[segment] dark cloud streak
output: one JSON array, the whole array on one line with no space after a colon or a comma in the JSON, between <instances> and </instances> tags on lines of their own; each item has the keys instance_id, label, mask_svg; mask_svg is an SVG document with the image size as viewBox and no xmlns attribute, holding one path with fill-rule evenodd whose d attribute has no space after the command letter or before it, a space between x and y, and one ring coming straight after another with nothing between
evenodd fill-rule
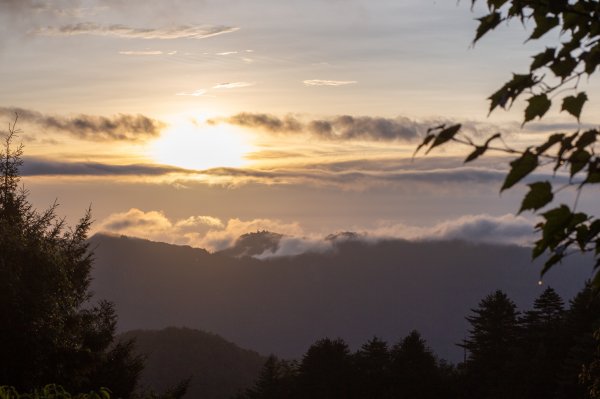
<instances>
[{"instance_id":1,"label":"dark cloud streak","mask_svg":"<svg viewBox=\"0 0 600 399\"><path fill-rule=\"evenodd\" d=\"M99 141L142 141L149 138L158 136L160 132L166 125L162 122L139 114L135 115L121 114L111 117L87 115L83 114L71 117L45 115L36 111L11 107L0 107L0 116L13 119L17 114L20 121L36 125L44 129L49 129L67 133L82 140Z\"/></svg>"},{"instance_id":2,"label":"dark cloud streak","mask_svg":"<svg viewBox=\"0 0 600 399\"><path fill-rule=\"evenodd\" d=\"M417 121L404 117L389 118L379 117L342 115L326 119L314 119L306 122L292 115L282 117L261 113L240 113L226 118L209 120L208 122L214 124L223 122L248 128L262 130L270 133L281 134L306 134L322 140L333 141L360 141L383 142L403 142L414 143L426 134L428 128L444 123L457 123L452 121L434 120ZM484 137L499 130L497 126L466 121L463 125L463 130L468 134L478 137Z\"/></svg>"},{"instance_id":3,"label":"dark cloud streak","mask_svg":"<svg viewBox=\"0 0 600 399\"><path fill-rule=\"evenodd\" d=\"M156 176L165 175L173 173L195 173L194 171L165 165L147 165L141 164L119 165L113 165L94 162L64 162L32 157L26 157L20 172L24 176L127 176Z\"/></svg>"}]
</instances>

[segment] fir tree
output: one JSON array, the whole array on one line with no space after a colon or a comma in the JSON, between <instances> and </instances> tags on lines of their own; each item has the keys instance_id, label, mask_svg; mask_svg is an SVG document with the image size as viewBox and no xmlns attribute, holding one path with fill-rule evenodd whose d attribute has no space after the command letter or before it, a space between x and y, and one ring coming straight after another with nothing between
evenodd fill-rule
<instances>
[{"instance_id":1,"label":"fir tree","mask_svg":"<svg viewBox=\"0 0 600 399\"><path fill-rule=\"evenodd\" d=\"M91 219L89 210L74 228L67 228L63 219L56 218L56 203L43 212L36 211L27 199L27 190L19 189L22 146L12 147L17 131L13 122L5 138L0 153L0 319L0 384L12 385L24 392L52 383L58 383L71 392L80 392L107 386L113 391L115 397L126 397L131 394L142 366L140 358L133 356L131 344L113 345L116 317L113 305L105 300L93 305L89 289L92 254L86 241ZM113 379L116 374L120 379Z\"/></svg>"}]
</instances>

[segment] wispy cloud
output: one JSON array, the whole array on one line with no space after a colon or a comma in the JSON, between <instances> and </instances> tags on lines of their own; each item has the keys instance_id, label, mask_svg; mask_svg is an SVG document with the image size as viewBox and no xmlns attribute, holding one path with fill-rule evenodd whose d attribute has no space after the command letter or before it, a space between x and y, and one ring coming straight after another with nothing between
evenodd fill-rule
<instances>
[{"instance_id":1,"label":"wispy cloud","mask_svg":"<svg viewBox=\"0 0 600 399\"><path fill-rule=\"evenodd\" d=\"M303 81L304 85L309 86L341 86L355 84L359 82L355 81L350 81L328 80L316 79L313 79L309 80L305 80Z\"/></svg>"},{"instance_id":2,"label":"wispy cloud","mask_svg":"<svg viewBox=\"0 0 600 399\"><path fill-rule=\"evenodd\" d=\"M242 81L238 82L230 82L220 83L214 86L213 85L213 89L230 89L247 87L255 85L255 83L253 82L247 82Z\"/></svg>"},{"instance_id":3,"label":"wispy cloud","mask_svg":"<svg viewBox=\"0 0 600 399\"><path fill-rule=\"evenodd\" d=\"M122 55L145 56L150 55L161 55L164 53L161 51L157 51L147 50L145 51L119 51L118 53Z\"/></svg>"},{"instance_id":4,"label":"wispy cloud","mask_svg":"<svg viewBox=\"0 0 600 399\"><path fill-rule=\"evenodd\" d=\"M166 124L162 122L139 114L135 115L121 114L109 117L80 114L72 117L52 115L46 115L36 111L13 107L0 107L0 117L14 118L15 113L23 122L35 125L43 129L48 129L65 133L83 140L98 141L142 141L152 137L157 137Z\"/></svg>"},{"instance_id":5,"label":"wispy cloud","mask_svg":"<svg viewBox=\"0 0 600 399\"><path fill-rule=\"evenodd\" d=\"M58 27L51 27L41 28L34 31L37 35L55 36L90 35L109 36L125 38L150 39L178 39L182 38L195 39L202 39L236 31L240 28L225 26L191 26L185 25L173 27L161 28L136 28L120 24L106 25L101 25L91 22L85 22L76 24L66 25Z\"/></svg>"},{"instance_id":6,"label":"wispy cloud","mask_svg":"<svg viewBox=\"0 0 600 399\"><path fill-rule=\"evenodd\" d=\"M207 92L207 90L205 89L200 89L190 92L181 92L175 94L178 96L193 96L197 97L204 96Z\"/></svg>"},{"instance_id":7,"label":"wispy cloud","mask_svg":"<svg viewBox=\"0 0 600 399\"><path fill-rule=\"evenodd\" d=\"M236 51L225 51L227 52L222 52L216 53L217 55L224 56L236 54L239 52Z\"/></svg>"}]
</instances>

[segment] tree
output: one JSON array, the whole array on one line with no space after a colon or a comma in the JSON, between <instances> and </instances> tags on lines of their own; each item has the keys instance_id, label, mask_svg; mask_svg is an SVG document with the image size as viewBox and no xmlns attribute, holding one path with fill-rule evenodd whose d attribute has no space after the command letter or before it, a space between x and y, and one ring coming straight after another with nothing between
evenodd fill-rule
<instances>
[{"instance_id":1,"label":"tree","mask_svg":"<svg viewBox=\"0 0 600 399\"><path fill-rule=\"evenodd\" d=\"M376 337L374 337L362 346L354 355L354 360L356 392L356 397L363 398L367 397L375 399L388 397L387 393L389 389L391 373L390 374L391 360L390 353L386 342Z\"/></svg>"},{"instance_id":2,"label":"tree","mask_svg":"<svg viewBox=\"0 0 600 399\"><path fill-rule=\"evenodd\" d=\"M555 174L559 171L566 173L569 180L565 185L556 180L539 180L528 184L529 190L523 199L519 212L546 209L541 215L542 219L536 226L539 237L533 249L534 259L547 253L547 259L541 271L542 276L566 256L574 251L594 251L595 260L594 269L600 267L600 218L577 210L578 197L585 187L600 183L600 159L595 150L600 131L596 128L582 131L581 124L577 130L569 134L558 132L547 137L537 145L522 149L509 146L501 138L501 134L497 133L480 144L462 132L460 123L449 126L443 125L432 128L418 147L415 154L422 148L427 148L427 152L436 147L449 142L461 143L472 148L472 152L466 157L465 162L471 162L491 150L515 155L501 189L503 191L512 187L538 169L551 166ZM486 0L487 13L478 19L479 23L474 40L474 44L503 22L509 22L516 19L532 29L528 40L538 40L554 29L560 29L563 40L535 55L528 71L520 74L515 74L498 90L489 97L490 113L499 107L507 109L516 101L524 98L527 103L523 120L523 124L542 118L561 96L560 109L567 112L579 123L583 107L588 99L586 92L578 90L583 77L590 76L596 72L600 63L600 1L593 0ZM555 193L569 187L576 189L576 198L572 205L554 204ZM600 272L596 272L592 283L594 288L600 288ZM471 0L472 6L479 1Z\"/></svg>"},{"instance_id":3,"label":"tree","mask_svg":"<svg viewBox=\"0 0 600 399\"><path fill-rule=\"evenodd\" d=\"M519 334L519 328L517 319L518 313L515 304L503 292L498 290L487 296L481 301L476 309L471 309L472 315L465 318L471 325L470 336L461 345L469 352L466 364L468 376L468 384L470 395L476 398L506 398L517 397L518 388L514 382L518 380L514 374L514 363L518 349L517 345Z\"/></svg>"},{"instance_id":4,"label":"tree","mask_svg":"<svg viewBox=\"0 0 600 399\"><path fill-rule=\"evenodd\" d=\"M252 387L248 389L238 397L246 399L269 399L290 398L294 397L295 382L296 374L296 369L293 364L283 360L279 360L276 356L272 355L267 358L258 378Z\"/></svg>"},{"instance_id":5,"label":"tree","mask_svg":"<svg viewBox=\"0 0 600 399\"><path fill-rule=\"evenodd\" d=\"M410 399L425 399L442 397L444 392L441 388L441 375L437 365L437 359L428 347L418 331L412 331L409 335L404 338L399 344L395 345L391 352L392 362L391 366L392 374L392 397L398 397Z\"/></svg>"},{"instance_id":6,"label":"tree","mask_svg":"<svg viewBox=\"0 0 600 399\"><path fill-rule=\"evenodd\" d=\"M568 349L569 339L565 332L565 315L563 299L552 288L548 287L543 292L534 302L533 309L526 312L521 320L522 330L522 335L520 339L520 358L518 363L521 368L521 377L527 378L526 398L545 398L550 397L556 393L562 363Z\"/></svg>"},{"instance_id":7,"label":"tree","mask_svg":"<svg viewBox=\"0 0 600 399\"><path fill-rule=\"evenodd\" d=\"M19 169L22 163L22 146L12 147L17 134L16 120L9 126L0 153L0 318L0 384L11 385L21 391L29 391L53 382L61 385L71 392L81 392L108 386L116 397L128 397L132 392L142 365L142 359L133 355L131 343L114 344L116 317L113 305L105 300L92 305L89 287L93 257L86 240L91 221L89 209L74 228L68 228L64 220L56 216L56 203L43 212L36 211L27 199L27 190L18 187L20 182Z\"/></svg>"},{"instance_id":8,"label":"tree","mask_svg":"<svg viewBox=\"0 0 600 399\"><path fill-rule=\"evenodd\" d=\"M350 390L352 370L351 358L348 346L343 340L325 338L318 341L310 347L304 356L300 364L298 379L300 387L300 397L306 398L325 399L342 399L350 397L351 393L351 388Z\"/></svg>"}]
</instances>

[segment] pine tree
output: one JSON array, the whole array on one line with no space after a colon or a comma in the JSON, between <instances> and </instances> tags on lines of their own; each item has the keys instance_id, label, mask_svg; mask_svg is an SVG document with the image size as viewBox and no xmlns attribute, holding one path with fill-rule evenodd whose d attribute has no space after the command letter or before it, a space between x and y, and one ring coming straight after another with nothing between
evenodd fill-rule
<instances>
[{"instance_id":1,"label":"pine tree","mask_svg":"<svg viewBox=\"0 0 600 399\"><path fill-rule=\"evenodd\" d=\"M18 187L20 182L19 169L22 163L22 146L12 147L16 136L15 121L8 129L0 154L0 360L0 384L12 385L21 391L26 391L52 383L62 384L70 392L87 391L105 385L112 389L115 397L126 397L133 391L141 365L141 359L132 355L131 344L113 345L116 317L113 305L105 300L92 305L89 284L93 257L86 240L91 221L89 210L74 228L67 228L64 219L56 218L56 203L43 212L36 211L27 199L27 190ZM112 380L111 375L120 375L121 381Z\"/></svg>"},{"instance_id":2,"label":"pine tree","mask_svg":"<svg viewBox=\"0 0 600 399\"><path fill-rule=\"evenodd\" d=\"M479 304L478 308L472 310L473 315L466 317L467 321L471 324L470 337L461 344L469 353L466 364L468 391L471 397L478 398L509 398L518 397L518 387L514 383L517 379L515 375L513 366L518 350L517 344L519 335L519 328L517 319L518 313L515 304L502 291L498 290L484 298Z\"/></svg>"},{"instance_id":3,"label":"pine tree","mask_svg":"<svg viewBox=\"0 0 600 399\"><path fill-rule=\"evenodd\" d=\"M387 343L376 337L374 337L361 347L354 355L354 366L356 375L355 378L356 389L355 393L356 397L363 398L367 397L375 399L380 398L385 398L389 389L391 373L390 375L391 358Z\"/></svg>"},{"instance_id":4,"label":"pine tree","mask_svg":"<svg viewBox=\"0 0 600 399\"><path fill-rule=\"evenodd\" d=\"M342 339L334 339L325 338L318 341L310 347L300 363L298 380L300 385L300 397L304 398L323 399L342 399L349 398L351 394L352 376L352 366L350 353L347 345Z\"/></svg>"},{"instance_id":5,"label":"pine tree","mask_svg":"<svg viewBox=\"0 0 600 399\"><path fill-rule=\"evenodd\" d=\"M518 362L521 367L521 376L525 382L523 386L528 398L549 398L556 392L558 376L560 371L560 366L567 350L564 318L565 314L563 300L552 288L548 287L543 292L534 302L533 309L526 312L521 321L523 329L520 347L521 356Z\"/></svg>"},{"instance_id":6,"label":"pine tree","mask_svg":"<svg viewBox=\"0 0 600 399\"><path fill-rule=\"evenodd\" d=\"M428 399L438 398L442 394L441 385L441 375L437 365L437 360L430 349L427 346L425 341L417 331L413 331L393 348L391 353L392 361L392 397L399 397L411 399Z\"/></svg>"},{"instance_id":7,"label":"pine tree","mask_svg":"<svg viewBox=\"0 0 600 399\"><path fill-rule=\"evenodd\" d=\"M557 397L566 399L580 397L584 397L586 389L580 380L582 365L589 365L592 361L598 345L593 336L594 332L600 327L600 298L591 287L588 283L570 302L570 307L566 314L566 335L569 340L564 344L568 347L560 368L560 376L558 380Z\"/></svg>"},{"instance_id":8,"label":"pine tree","mask_svg":"<svg viewBox=\"0 0 600 399\"><path fill-rule=\"evenodd\" d=\"M252 387L239 397L246 399L269 399L290 398L294 397L296 372L296 369L293 364L286 361L279 360L276 356L272 355L267 358L258 378Z\"/></svg>"}]
</instances>

